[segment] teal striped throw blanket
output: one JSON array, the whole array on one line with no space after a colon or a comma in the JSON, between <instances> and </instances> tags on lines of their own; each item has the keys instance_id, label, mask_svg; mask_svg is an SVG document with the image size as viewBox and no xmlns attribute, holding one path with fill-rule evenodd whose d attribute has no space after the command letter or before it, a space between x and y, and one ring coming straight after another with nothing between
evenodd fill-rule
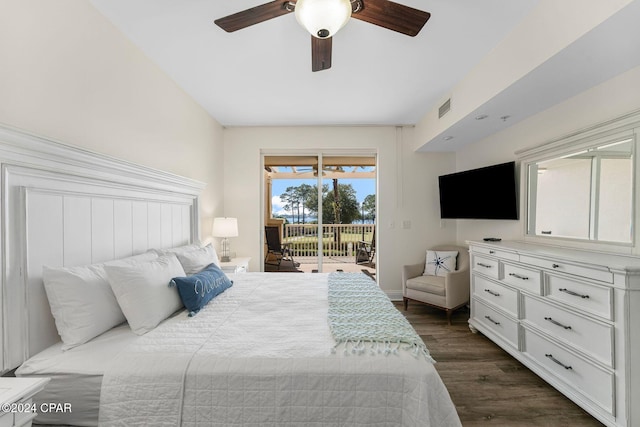
<instances>
[{"instance_id":1,"label":"teal striped throw blanket","mask_svg":"<svg viewBox=\"0 0 640 427\"><path fill-rule=\"evenodd\" d=\"M383 354L387 355L397 353L399 349L411 350L416 357L422 355L428 360L435 363L426 346L420 337L406 319L395 307L383 291L378 287L377 283L362 273L346 273L340 272L328 274L328 318L330 329L336 342L333 352L342 346L345 353L362 354L368 350L370 354Z\"/></svg>"}]
</instances>

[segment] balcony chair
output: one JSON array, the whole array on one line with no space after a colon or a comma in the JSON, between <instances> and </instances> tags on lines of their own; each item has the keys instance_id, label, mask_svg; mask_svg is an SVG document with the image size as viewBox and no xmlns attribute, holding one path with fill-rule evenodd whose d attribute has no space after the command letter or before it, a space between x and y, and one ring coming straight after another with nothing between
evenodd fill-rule
<instances>
[{"instance_id":1,"label":"balcony chair","mask_svg":"<svg viewBox=\"0 0 640 427\"><path fill-rule=\"evenodd\" d=\"M357 243L358 247L357 248L355 260L357 264L362 264L366 263L372 265L373 261L375 257L375 229L374 227L372 239L370 242L362 240Z\"/></svg>"},{"instance_id":2,"label":"balcony chair","mask_svg":"<svg viewBox=\"0 0 640 427\"><path fill-rule=\"evenodd\" d=\"M447 273L441 272L444 276L436 275L424 275L426 261L421 263L403 266L402 277L404 310L407 310L409 300L415 301L427 304L446 311L448 323L450 326L452 313L457 309L468 304L470 293L470 262L468 249L460 246L447 245L434 247L431 251L458 251L455 270Z\"/></svg>"},{"instance_id":3,"label":"balcony chair","mask_svg":"<svg viewBox=\"0 0 640 427\"><path fill-rule=\"evenodd\" d=\"M266 264L273 265L277 265L279 271L282 260L290 260L293 266L297 266L294 260L288 243L281 243L280 227L276 226L265 226L265 235L267 247L267 251L264 262ZM267 262L271 254L276 258L277 263L271 263Z\"/></svg>"}]
</instances>

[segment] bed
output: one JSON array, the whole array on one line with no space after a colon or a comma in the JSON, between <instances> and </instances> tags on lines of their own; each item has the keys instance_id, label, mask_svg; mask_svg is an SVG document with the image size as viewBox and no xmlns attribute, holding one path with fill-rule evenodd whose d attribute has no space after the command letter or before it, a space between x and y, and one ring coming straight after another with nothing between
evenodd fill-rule
<instances>
[{"instance_id":1,"label":"bed","mask_svg":"<svg viewBox=\"0 0 640 427\"><path fill-rule=\"evenodd\" d=\"M62 351L62 342L57 343L30 358L18 368L16 375L32 377L49 377L50 381L45 389L36 396L34 400L38 408L42 403L57 402L71 403L72 412L54 413L39 413L36 421L41 424L55 424L88 426L97 425L99 410L102 380L106 367L120 352L124 348L137 337L130 329L126 323L107 332L88 343L77 348L67 351Z\"/></svg>"},{"instance_id":2,"label":"bed","mask_svg":"<svg viewBox=\"0 0 640 427\"><path fill-rule=\"evenodd\" d=\"M235 284L207 305L197 316L189 318L186 310L179 312L145 335L136 336L124 324L79 347L63 353L56 345L26 362L18 371L19 375L52 376L52 390L36 397L38 403L54 399L81 404L89 403L87 411L43 416L37 421L50 424L62 422L74 425L98 425L98 402L102 394L100 425L200 426L257 425L263 426L296 425L360 425L439 426L459 425L457 414L446 390L432 364L425 355L401 348L394 355L371 351L355 352L344 345L333 351L336 344L327 321L327 285L330 275L322 274L308 275L302 282L298 276L282 273L249 273L230 276ZM83 384L81 393L88 402L78 402L77 383ZM92 359L90 371L82 366Z\"/></svg>"},{"instance_id":3,"label":"bed","mask_svg":"<svg viewBox=\"0 0 640 427\"><path fill-rule=\"evenodd\" d=\"M155 305L141 303L123 304L112 282L111 286L128 322L113 314L102 331L94 331L69 347L50 303L55 300L43 287L43 273L47 268L68 269L107 265L116 259L145 256L157 248L192 247L199 236L198 195L204 184L90 153L16 131L0 128L0 160L2 164L2 279L2 372L18 367L16 375L52 377L50 384L35 400L72 403L72 413L40 414L36 421L49 424L89 425L220 426L343 425L460 426L455 408L421 340L360 339L342 325L359 324L348 319L359 304L355 298L352 308L336 303L361 294L363 288L373 293L367 303L392 305L376 284L364 275L294 275L267 273L249 273L230 275L234 283L198 311L178 309L173 295L160 321L145 324L146 318L134 320L139 308ZM158 253L158 258L132 261L132 265L146 265L175 258L168 253ZM360 307L360 313L376 313L369 305ZM106 268L109 278L123 265Z\"/></svg>"}]
</instances>

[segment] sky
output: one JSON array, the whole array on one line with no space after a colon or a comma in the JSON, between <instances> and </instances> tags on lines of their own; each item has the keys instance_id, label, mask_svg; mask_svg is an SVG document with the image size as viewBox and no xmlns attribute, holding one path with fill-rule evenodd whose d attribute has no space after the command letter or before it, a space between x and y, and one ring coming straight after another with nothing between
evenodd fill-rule
<instances>
[{"instance_id":1,"label":"sky","mask_svg":"<svg viewBox=\"0 0 640 427\"><path fill-rule=\"evenodd\" d=\"M316 185L316 179L308 179L304 180L300 179L274 179L272 182L272 208L273 214L286 215L291 213L287 211L284 211L283 206L286 204L280 200L280 195L285 192L286 188L292 186L298 186L304 183L311 185ZM355 189L358 202L361 204L365 197L370 194L375 194L376 185L375 183L375 179L340 179L339 184L351 184L354 189ZM331 185L331 180L325 180L325 183Z\"/></svg>"}]
</instances>

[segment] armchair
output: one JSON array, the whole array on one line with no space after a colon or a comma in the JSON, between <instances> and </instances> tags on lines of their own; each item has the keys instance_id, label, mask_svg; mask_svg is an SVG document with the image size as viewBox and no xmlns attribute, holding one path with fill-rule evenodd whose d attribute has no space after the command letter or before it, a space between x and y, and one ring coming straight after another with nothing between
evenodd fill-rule
<instances>
[{"instance_id":1,"label":"armchair","mask_svg":"<svg viewBox=\"0 0 640 427\"><path fill-rule=\"evenodd\" d=\"M421 302L446 311L448 323L451 324L451 315L455 310L468 304L470 292L470 262L468 248L448 245L435 247L430 250L443 251L458 251L457 264L456 270L443 276L423 275L425 267L425 262L417 264L403 266L402 277L404 310L407 310L409 300Z\"/></svg>"}]
</instances>

